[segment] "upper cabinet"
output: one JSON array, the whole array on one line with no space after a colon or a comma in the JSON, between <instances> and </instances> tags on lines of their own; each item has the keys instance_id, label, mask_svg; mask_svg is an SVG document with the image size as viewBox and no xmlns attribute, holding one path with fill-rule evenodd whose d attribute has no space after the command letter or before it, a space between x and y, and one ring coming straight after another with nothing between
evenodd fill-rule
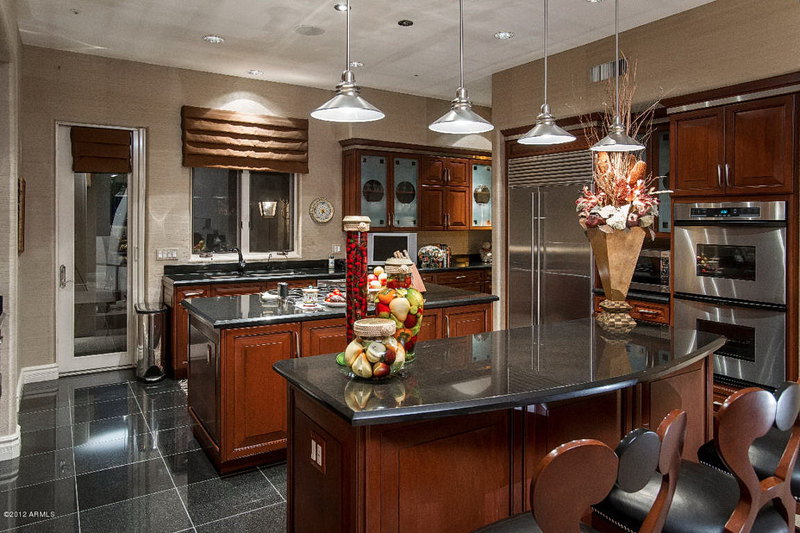
<instances>
[{"instance_id":1,"label":"upper cabinet","mask_svg":"<svg viewBox=\"0 0 800 533\"><path fill-rule=\"evenodd\" d=\"M472 165L471 218L471 228L476 229L491 229L492 225L492 169L491 164L480 162L476 162Z\"/></svg>"},{"instance_id":2,"label":"upper cabinet","mask_svg":"<svg viewBox=\"0 0 800 533\"><path fill-rule=\"evenodd\" d=\"M345 215L370 216L372 229L381 230L399 229L412 230L418 228L419 204L419 177L420 161L418 157L371 151L355 150L344 153L343 158L344 198L344 207Z\"/></svg>"},{"instance_id":3,"label":"upper cabinet","mask_svg":"<svg viewBox=\"0 0 800 533\"><path fill-rule=\"evenodd\" d=\"M794 150L794 96L788 95L678 114L671 117L671 164L674 196L696 196L730 194L768 194L792 192L792 185Z\"/></svg>"},{"instance_id":4,"label":"upper cabinet","mask_svg":"<svg viewBox=\"0 0 800 533\"><path fill-rule=\"evenodd\" d=\"M450 230L491 229L491 165L489 156L476 151L451 150L453 155L432 155L436 148L386 143L384 148L379 142L356 139L341 142L345 149L343 156L343 201L344 215L370 216L371 229L381 231Z\"/></svg>"}]
</instances>

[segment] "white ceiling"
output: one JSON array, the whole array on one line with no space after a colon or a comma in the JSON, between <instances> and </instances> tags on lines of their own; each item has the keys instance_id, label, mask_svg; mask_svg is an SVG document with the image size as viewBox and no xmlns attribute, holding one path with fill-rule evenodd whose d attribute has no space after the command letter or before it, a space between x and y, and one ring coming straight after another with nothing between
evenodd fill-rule
<instances>
[{"instance_id":1,"label":"white ceiling","mask_svg":"<svg viewBox=\"0 0 800 533\"><path fill-rule=\"evenodd\" d=\"M344 64L345 14L333 9L334 0L65 0L18 0L20 30L24 44L244 77L251 68L265 72L261 79L324 88L334 88ZM352 57L366 66L355 70L359 85L433 97L452 99L458 80L458 2L454 0L351 0L353 32ZM465 0L466 79L473 101L487 105L491 103L491 74L542 57L542 2L538 0ZM613 34L613 0L590 4L587 0L552 0L550 7L551 52L563 51ZM709 0L620 0L622 30L628 29L713 1ZM326 31L320 36L303 36L294 31L298 25L316 26ZM224 45L208 45L201 38L205 34L219 34L226 38ZM492 35L500 30L514 31L517 37L503 42ZM399 19L412 19L415 25L406 28L397 25Z\"/></svg>"}]
</instances>

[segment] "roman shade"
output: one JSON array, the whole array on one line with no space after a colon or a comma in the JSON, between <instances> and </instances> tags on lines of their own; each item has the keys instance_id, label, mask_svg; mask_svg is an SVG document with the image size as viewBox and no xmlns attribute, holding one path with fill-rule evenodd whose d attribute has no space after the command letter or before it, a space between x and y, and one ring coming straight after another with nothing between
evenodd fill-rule
<instances>
[{"instance_id":1,"label":"roman shade","mask_svg":"<svg viewBox=\"0 0 800 533\"><path fill-rule=\"evenodd\" d=\"M71 127L70 132L73 172L100 173L128 173L132 171L132 132L128 130L104 128L82 127Z\"/></svg>"},{"instance_id":2,"label":"roman shade","mask_svg":"<svg viewBox=\"0 0 800 533\"><path fill-rule=\"evenodd\" d=\"M308 120L284 118L221 110L182 106L183 166L190 167L223 168L294 173L308 173Z\"/></svg>"}]
</instances>

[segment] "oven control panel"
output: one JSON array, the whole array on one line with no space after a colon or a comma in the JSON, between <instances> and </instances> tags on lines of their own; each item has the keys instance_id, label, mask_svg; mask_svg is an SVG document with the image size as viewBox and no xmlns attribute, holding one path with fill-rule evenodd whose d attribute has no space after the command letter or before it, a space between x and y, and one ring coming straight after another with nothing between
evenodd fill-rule
<instances>
[{"instance_id":1,"label":"oven control panel","mask_svg":"<svg viewBox=\"0 0 800 533\"><path fill-rule=\"evenodd\" d=\"M716 207L712 208L700 207L692 207L690 214L692 218L742 218L752 219L753 218L760 218L761 214L761 207Z\"/></svg>"}]
</instances>

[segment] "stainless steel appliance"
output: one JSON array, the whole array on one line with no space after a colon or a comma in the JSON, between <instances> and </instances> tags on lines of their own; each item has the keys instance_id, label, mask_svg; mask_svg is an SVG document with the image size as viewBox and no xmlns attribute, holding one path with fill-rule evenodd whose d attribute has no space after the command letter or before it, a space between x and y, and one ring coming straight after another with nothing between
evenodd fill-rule
<instances>
[{"instance_id":1,"label":"stainless steel appliance","mask_svg":"<svg viewBox=\"0 0 800 533\"><path fill-rule=\"evenodd\" d=\"M739 385L779 386L785 379L786 345L786 207L784 201L738 202L676 204L674 210L674 326L697 329L699 343L705 334L724 334L729 340L715 356L715 372L720 380Z\"/></svg>"},{"instance_id":2,"label":"stainless steel appliance","mask_svg":"<svg viewBox=\"0 0 800 533\"><path fill-rule=\"evenodd\" d=\"M641 252L635 268L631 284L630 289L653 292L668 293L670 290L669 284L670 270L670 254L669 250L652 249L643 249Z\"/></svg>"},{"instance_id":3,"label":"stainless steel appliance","mask_svg":"<svg viewBox=\"0 0 800 533\"><path fill-rule=\"evenodd\" d=\"M592 176L592 155L587 151L570 152L511 159L508 163L509 188L508 195L508 260L509 278L508 309L509 327L518 327L549 323L590 316L592 311L591 292L593 270L590 246L576 218L575 203L583 185L590 184Z\"/></svg>"}]
</instances>

